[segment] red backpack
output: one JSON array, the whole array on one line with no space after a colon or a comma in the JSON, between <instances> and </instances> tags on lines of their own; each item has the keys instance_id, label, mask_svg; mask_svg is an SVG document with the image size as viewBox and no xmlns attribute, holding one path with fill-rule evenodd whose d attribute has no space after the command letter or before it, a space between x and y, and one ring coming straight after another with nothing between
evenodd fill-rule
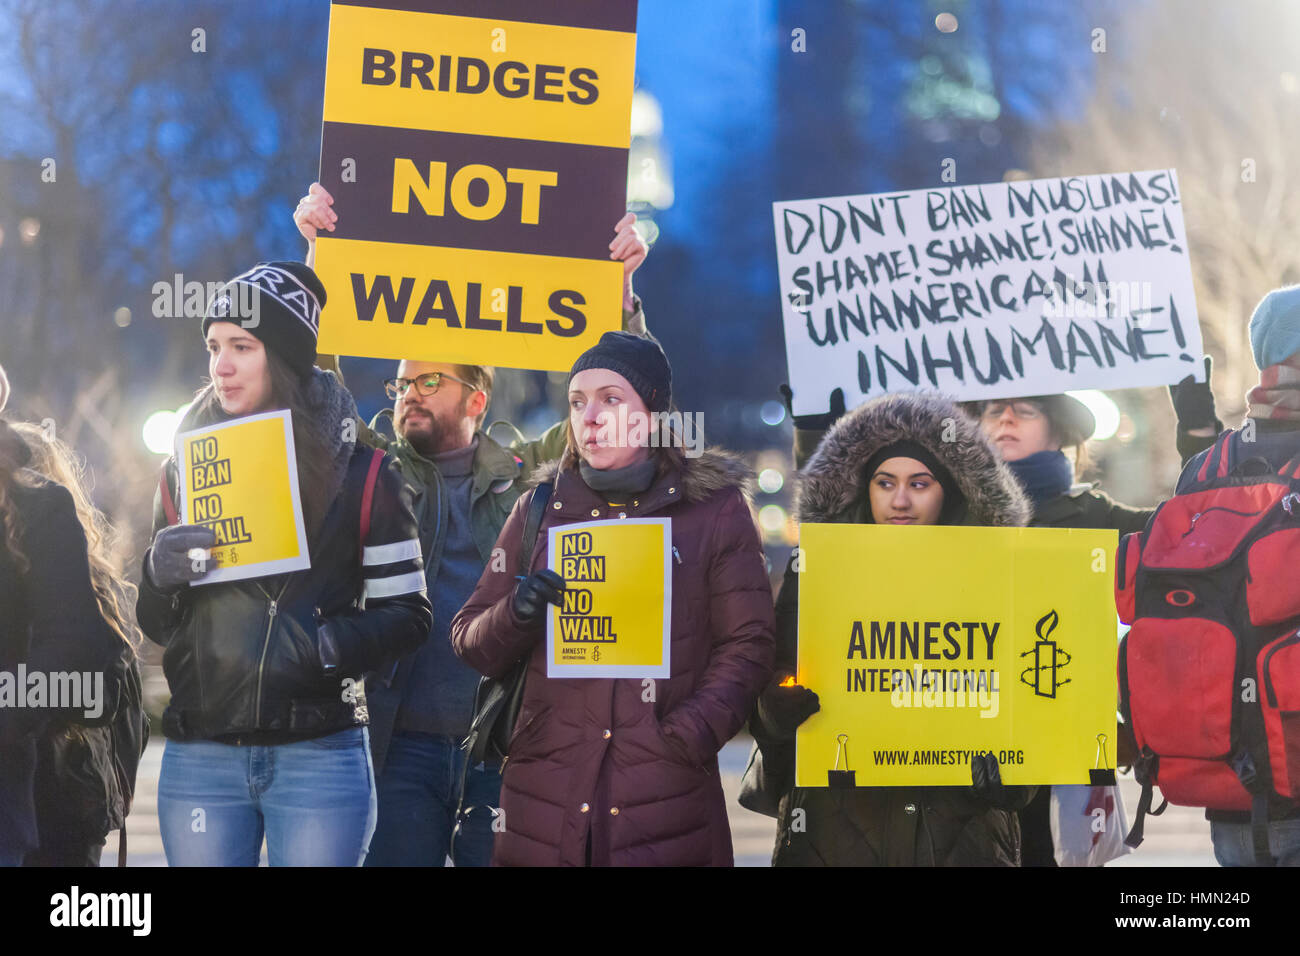
<instances>
[{"instance_id":1,"label":"red backpack","mask_svg":"<svg viewBox=\"0 0 1300 956\"><path fill-rule=\"evenodd\" d=\"M1290 809L1300 794L1300 592L1294 577L1300 565L1300 454L1275 473L1257 458L1230 467L1231 431L1225 431L1208 452L1191 489L1161 504L1143 532L1126 535L1120 544L1116 567L1116 601L1120 620L1132 626L1120 645L1118 671L1122 714L1134 732L1139 751L1133 770L1143 789L1128 845L1140 845L1145 813L1159 814L1165 806L1151 811L1152 786L1158 784L1167 803L1251 813L1256 854L1264 862L1269 855L1266 825L1271 810Z\"/></svg>"}]
</instances>

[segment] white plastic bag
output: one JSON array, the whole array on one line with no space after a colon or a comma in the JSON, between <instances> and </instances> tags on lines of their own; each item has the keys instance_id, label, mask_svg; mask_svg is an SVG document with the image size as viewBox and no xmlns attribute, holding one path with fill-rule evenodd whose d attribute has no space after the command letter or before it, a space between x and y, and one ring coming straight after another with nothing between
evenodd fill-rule
<instances>
[{"instance_id":1,"label":"white plastic bag","mask_svg":"<svg viewBox=\"0 0 1300 956\"><path fill-rule=\"evenodd\" d=\"M1124 842L1127 826L1118 785L1052 785L1050 804L1050 821L1056 860L1059 866L1099 866L1132 851Z\"/></svg>"}]
</instances>

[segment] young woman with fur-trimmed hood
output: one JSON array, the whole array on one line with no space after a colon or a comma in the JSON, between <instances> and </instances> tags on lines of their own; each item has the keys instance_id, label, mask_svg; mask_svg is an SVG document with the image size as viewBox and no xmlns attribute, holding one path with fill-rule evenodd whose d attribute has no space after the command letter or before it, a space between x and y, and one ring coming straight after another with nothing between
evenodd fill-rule
<instances>
[{"instance_id":1,"label":"young woman with fur-trimmed hood","mask_svg":"<svg viewBox=\"0 0 1300 956\"><path fill-rule=\"evenodd\" d=\"M770 783L782 792L774 865L1019 865L1020 835L1015 811L1029 801L1035 788L1002 786L996 760L989 755L972 762L972 787L883 787L846 790L793 788L794 730L820 707L813 689L779 684L795 672L798 574L788 570L776 606L777 634L776 674L760 698L751 723ZM842 417L826 435L801 474L797 510L800 522L1024 526L1030 517L1030 504L1008 469L973 422L948 400L928 392L887 395L864 404ZM792 826L793 810L801 808L804 826Z\"/></svg>"},{"instance_id":2,"label":"young woman with fur-trimmed hood","mask_svg":"<svg viewBox=\"0 0 1300 956\"><path fill-rule=\"evenodd\" d=\"M506 574L489 566L452 625L451 641L457 654L486 676L502 676L522 658L529 660L523 697L503 773L504 826L495 844L495 865L732 865L732 845L717 761L717 752L743 725L771 673L774 623L771 594L761 542L749 509L749 468L728 455L710 450L689 459L676 447L649 448L629 434L609 440L601 427L607 413L623 421L670 408L671 371L656 342L624 332L608 332L574 364L569 383L570 413L566 452L559 462L539 470L539 479L554 484L541 528L524 567L518 567L525 519L537 489L521 496L496 542L506 555ZM548 603L561 604L565 582L547 567L547 528L576 522L650 516L672 518L671 677L657 680L547 678L545 627Z\"/></svg>"}]
</instances>

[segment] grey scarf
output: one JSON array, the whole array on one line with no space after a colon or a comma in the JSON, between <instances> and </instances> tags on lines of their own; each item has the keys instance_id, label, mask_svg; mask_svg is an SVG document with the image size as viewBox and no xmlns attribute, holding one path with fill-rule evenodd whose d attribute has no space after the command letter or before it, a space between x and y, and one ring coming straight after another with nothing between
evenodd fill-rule
<instances>
[{"instance_id":1,"label":"grey scarf","mask_svg":"<svg viewBox=\"0 0 1300 956\"><path fill-rule=\"evenodd\" d=\"M579 467L582 479L592 490L607 495L627 495L638 494L648 489L654 481L657 469L657 462L652 458L623 468L602 470L593 468L585 461L579 461Z\"/></svg>"}]
</instances>

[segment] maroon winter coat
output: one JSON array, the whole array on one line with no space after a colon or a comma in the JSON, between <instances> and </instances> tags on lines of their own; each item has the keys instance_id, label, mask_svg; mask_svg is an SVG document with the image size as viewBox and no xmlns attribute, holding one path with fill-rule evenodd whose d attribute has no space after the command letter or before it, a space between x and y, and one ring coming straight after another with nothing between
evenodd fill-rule
<instances>
[{"instance_id":1,"label":"maroon winter coat","mask_svg":"<svg viewBox=\"0 0 1300 956\"><path fill-rule=\"evenodd\" d=\"M772 599L761 543L750 512L747 489L749 472L740 461L708 450L702 456L658 477L648 490L617 508L585 484L571 456L538 470L539 479L553 481L551 501L527 572L545 567L548 526L600 519L655 516L672 518L671 678L654 681L654 696L636 679L547 679L544 629L521 628L511 609L519 542L532 491L520 497L498 539L508 565L504 572L487 567L468 602L452 622L451 639L455 652L484 675L501 677L524 654L531 655L525 693L503 774L504 831L496 836L495 865L585 865L589 838L593 865L733 865L732 843L715 755L742 726L771 672L774 648Z\"/></svg>"}]
</instances>

